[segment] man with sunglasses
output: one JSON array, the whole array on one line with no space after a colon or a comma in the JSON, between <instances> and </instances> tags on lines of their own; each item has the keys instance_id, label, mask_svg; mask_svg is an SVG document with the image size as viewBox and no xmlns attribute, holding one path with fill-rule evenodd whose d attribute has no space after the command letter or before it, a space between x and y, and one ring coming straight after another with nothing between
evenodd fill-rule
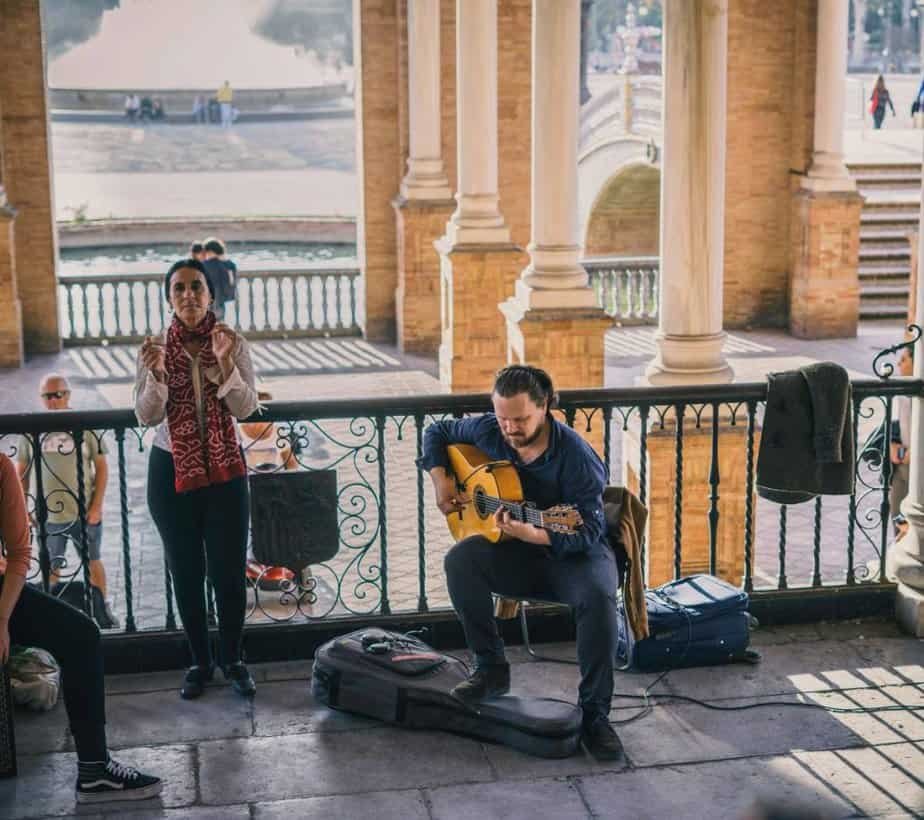
<instances>
[{"instance_id":1,"label":"man with sunglasses","mask_svg":"<svg viewBox=\"0 0 924 820\"><path fill-rule=\"evenodd\" d=\"M65 574L61 571L68 566L65 556L68 540L72 541L79 557L82 532L78 503L78 487L74 440L70 433L55 432L42 435L42 490L47 506L47 543L51 564L51 583L56 585L62 574L75 580L82 580L82 574L69 568ZM87 546L91 584L99 589L104 603L104 612L96 614L101 626L111 628L119 626L108 601L106 572L101 556L102 518L104 496L108 479L107 449L103 439L92 431L85 431L82 450ZM70 410L70 387L66 378L58 374L48 374L40 385L40 397L47 411ZM22 436L17 447L17 469L27 496L31 480L35 496L34 462L32 442L28 436Z\"/></svg>"}]
</instances>

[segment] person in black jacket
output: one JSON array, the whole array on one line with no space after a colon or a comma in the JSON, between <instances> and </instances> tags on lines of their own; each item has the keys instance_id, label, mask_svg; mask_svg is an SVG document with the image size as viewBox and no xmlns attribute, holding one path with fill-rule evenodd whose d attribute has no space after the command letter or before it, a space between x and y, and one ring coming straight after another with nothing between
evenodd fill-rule
<instances>
[{"instance_id":1,"label":"person in black jacket","mask_svg":"<svg viewBox=\"0 0 924 820\"><path fill-rule=\"evenodd\" d=\"M214 285L215 293L215 298L212 309L218 319L224 320L227 303L234 302L236 295L237 267L233 261L225 258L226 250L224 243L216 237L208 237L203 242L204 259L203 263L206 269L207 275Z\"/></svg>"}]
</instances>

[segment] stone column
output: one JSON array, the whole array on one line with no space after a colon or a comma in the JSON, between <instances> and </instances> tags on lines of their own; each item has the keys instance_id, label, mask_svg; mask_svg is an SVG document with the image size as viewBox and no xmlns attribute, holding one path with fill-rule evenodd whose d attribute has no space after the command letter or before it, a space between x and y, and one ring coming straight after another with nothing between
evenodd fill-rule
<instances>
[{"instance_id":1,"label":"stone column","mask_svg":"<svg viewBox=\"0 0 924 820\"><path fill-rule=\"evenodd\" d=\"M825 338L855 336L859 315L859 281L858 277L860 213L863 201L844 163L843 142L848 15L847 5L841 0L818 0L814 140L811 163L794 198L795 220L792 249L792 273L790 281L790 332L800 338Z\"/></svg>"},{"instance_id":2,"label":"stone column","mask_svg":"<svg viewBox=\"0 0 924 820\"><path fill-rule=\"evenodd\" d=\"M363 272L365 292L365 335L369 340L393 341L396 333L395 296L397 285L397 246L396 225L392 203L399 189L402 174L397 90L399 70L398 0L353 0L356 124L356 160L360 175L360 200L357 218L357 252Z\"/></svg>"},{"instance_id":3,"label":"stone column","mask_svg":"<svg viewBox=\"0 0 924 820\"><path fill-rule=\"evenodd\" d=\"M660 260L659 350L646 375L651 384L675 384L731 381L733 375L722 353L725 335L722 329L725 196L726 75L727 67L727 0L670 0L665 4L663 53L663 126Z\"/></svg>"},{"instance_id":4,"label":"stone column","mask_svg":"<svg viewBox=\"0 0 924 820\"><path fill-rule=\"evenodd\" d=\"M457 0L457 39L458 181L457 206L447 226L447 237L453 245L509 243L509 230L499 209L498 184L497 0Z\"/></svg>"},{"instance_id":5,"label":"stone column","mask_svg":"<svg viewBox=\"0 0 924 820\"><path fill-rule=\"evenodd\" d=\"M897 582L896 605L897 617L902 626L917 637L924 637L924 399L915 396L911 401L911 460L909 474L909 491L901 506L901 510L911 524L905 536L891 548L887 555L887 577ZM924 317L924 277L918 276L916 282L916 317ZM924 350L920 344L915 351L914 378L924 378ZM922 188L921 207L921 225L918 232L919 240L918 259L924 258L924 197Z\"/></svg>"},{"instance_id":6,"label":"stone column","mask_svg":"<svg viewBox=\"0 0 924 820\"><path fill-rule=\"evenodd\" d=\"M664 6L664 134L661 181L661 283L658 352L643 381L657 386L730 382L734 376L724 357L723 300L726 200L726 88L728 49L728 0L668 0ZM692 411L685 414L681 484L677 482L676 418L670 413L663 427L653 418L648 421L646 494L649 511L648 584L655 585L674 577L674 510L680 496L682 523L681 575L710 570L709 498L712 461L712 424L697 424ZM745 426L739 418L735 427L720 419L718 444L719 516L716 537L716 574L733 583L741 583L744 561L742 536L747 496L745 461ZM623 483L637 493L641 493L641 423L633 419L623 437Z\"/></svg>"},{"instance_id":7,"label":"stone column","mask_svg":"<svg viewBox=\"0 0 924 820\"><path fill-rule=\"evenodd\" d=\"M16 212L8 205L3 187L0 184L0 368L20 367L24 360L22 325L22 309L17 287L14 248L14 221Z\"/></svg>"},{"instance_id":8,"label":"stone column","mask_svg":"<svg viewBox=\"0 0 924 820\"><path fill-rule=\"evenodd\" d=\"M454 391L483 391L489 389L494 372L506 362L502 321L495 306L509 294L522 251L511 242L509 229L500 211L498 189L498 98L497 49L498 17L497 0L458 0L456 17L457 135L457 205L447 224L445 236L436 243L441 260L441 316L440 375L443 385Z\"/></svg>"},{"instance_id":9,"label":"stone column","mask_svg":"<svg viewBox=\"0 0 924 820\"><path fill-rule=\"evenodd\" d=\"M499 306L507 321L508 360L542 365L560 388L603 387L604 335L613 322L599 307L585 271L579 262L580 246L577 188L579 101L580 0L533 0L532 39L532 163L530 260L517 281L515 295Z\"/></svg>"},{"instance_id":10,"label":"stone column","mask_svg":"<svg viewBox=\"0 0 924 820\"><path fill-rule=\"evenodd\" d=\"M817 33L814 139L812 161L802 187L812 190L854 191L857 187L846 169L843 150L843 135L845 104L845 79L847 67L847 35L848 13L847 5L840 0L818 0Z\"/></svg>"},{"instance_id":11,"label":"stone column","mask_svg":"<svg viewBox=\"0 0 924 820\"><path fill-rule=\"evenodd\" d=\"M57 246L51 167L44 51L39 3L29 0L8 0L3 6L0 30L0 102L3 154L3 183L8 200L18 211L15 248L19 298L22 304L23 344L26 353L49 353L60 351L56 268Z\"/></svg>"},{"instance_id":12,"label":"stone column","mask_svg":"<svg viewBox=\"0 0 924 820\"><path fill-rule=\"evenodd\" d=\"M398 282L395 298L398 342L403 352L436 353L440 342L440 258L433 244L441 236L453 206L452 194L442 161L441 127L440 0L407 0L409 157L399 196L394 203L397 222Z\"/></svg>"}]
</instances>

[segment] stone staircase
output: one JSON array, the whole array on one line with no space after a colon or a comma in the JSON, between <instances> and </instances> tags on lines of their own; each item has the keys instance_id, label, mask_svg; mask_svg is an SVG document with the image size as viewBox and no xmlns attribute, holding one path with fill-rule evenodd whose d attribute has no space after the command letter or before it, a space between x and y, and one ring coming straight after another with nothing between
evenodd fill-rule
<instances>
[{"instance_id":1,"label":"stone staircase","mask_svg":"<svg viewBox=\"0 0 924 820\"><path fill-rule=\"evenodd\" d=\"M850 164L849 168L865 201L861 216L859 266L861 319L886 319L905 318L907 310L910 270L910 247L907 235L918 226L920 204L921 164Z\"/></svg>"}]
</instances>

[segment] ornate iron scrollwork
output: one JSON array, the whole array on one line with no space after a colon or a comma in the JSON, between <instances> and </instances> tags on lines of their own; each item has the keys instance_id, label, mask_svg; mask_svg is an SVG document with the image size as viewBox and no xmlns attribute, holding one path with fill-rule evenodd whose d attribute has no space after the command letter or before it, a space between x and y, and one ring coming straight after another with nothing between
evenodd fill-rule
<instances>
[{"instance_id":1,"label":"ornate iron scrollwork","mask_svg":"<svg viewBox=\"0 0 924 820\"><path fill-rule=\"evenodd\" d=\"M877 377L884 380L888 380L894 373L895 367L891 362L881 362L885 357L890 356L903 349L913 350L914 346L921 338L924 333L919 325L915 324L909 324L906 329L908 333L912 334L912 338L887 348L881 351L875 356L872 366L873 371Z\"/></svg>"}]
</instances>

